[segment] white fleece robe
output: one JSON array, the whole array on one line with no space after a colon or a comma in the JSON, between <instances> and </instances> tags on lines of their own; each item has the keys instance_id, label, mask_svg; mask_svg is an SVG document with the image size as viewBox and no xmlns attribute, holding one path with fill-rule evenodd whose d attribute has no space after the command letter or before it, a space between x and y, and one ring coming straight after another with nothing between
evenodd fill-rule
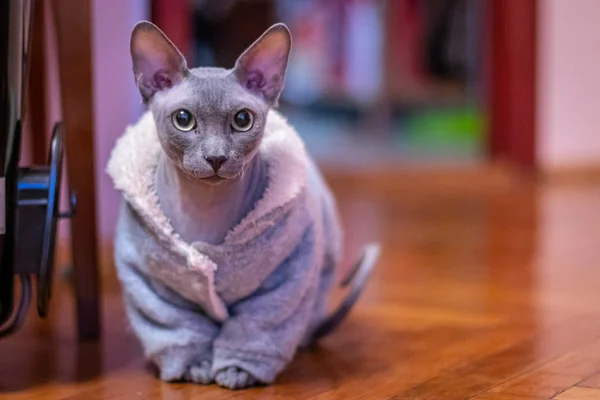
<instances>
[{"instance_id":1,"label":"white fleece robe","mask_svg":"<svg viewBox=\"0 0 600 400\"><path fill-rule=\"evenodd\" d=\"M163 380L181 379L191 364L210 360L214 372L232 366L244 369L262 382L270 383L292 358L297 348L309 339L312 331L325 315L325 303L340 256L341 233L334 202L329 190L293 128L274 110L268 116L265 132L259 151L267 166L268 182L266 191L250 213L226 235L224 242L216 246L201 242L186 243L174 231L161 209L154 188L155 169L161 149L152 115L149 111L118 140L112 153L107 170L124 199L115 236L115 260L124 295L129 320L144 349L146 356L159 367Z\"/></svg>"}]
</instances>

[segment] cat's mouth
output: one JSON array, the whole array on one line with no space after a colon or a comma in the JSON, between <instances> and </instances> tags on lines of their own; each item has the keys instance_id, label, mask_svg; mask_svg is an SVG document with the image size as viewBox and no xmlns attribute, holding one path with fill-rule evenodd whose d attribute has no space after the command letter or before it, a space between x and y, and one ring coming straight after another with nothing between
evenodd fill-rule
<instances>
[{"instance_id":1,"label":"cat's mouth","mask_svg":"<svg viewBox=\"0 0 600 400\"><path fill-rule=\"evenodd\" d=\"M202 181L211 184L217 184L222 182L223 181L227 180L228 179L217 175L214 175L206 178L202 178Z\"/></svg>"},{"instance_id":2,"label":"cat's mouth","mask_svg":"<svg viewBox=\"0 0 600 400\"><path fill-rule=\"evenodd\" d=\"M207 175L209 176L199 173L183 168L181 168L185 175L191 180L197 180L208 184L215 185L225 181L229 180L229 178L221 176L217 174Z\"/></svg>"},{"instance_id":3,"label":"cat's mouth","mask_svg":"<svg viewBox=\"0 0 600 400\"><path fill-rule=\"evenodd\" d=\"M198 172L184 168L180 168L184 173L190 180L194 180L202 182L208 184L212 185L216 185L224 182L233 180L237 178L243 174L243 170L242 172L232 176L226 174L216 173L209 175L202 171L198 171Z\"/></svg>"},{"instance_id":4,"label":"cat's mouth","mask_svg":"<svg viewBox=\"0 0 600 400\"><path fill-rule=\"evenodd\" d=\"M243 169L241 172L236 174L232 176L225 175L225 176L218 173L205 177L198 178L203 182L212 185L216 185L225 182L235 180L242 176L243 176Z\"/></svg>"}]
</instances>

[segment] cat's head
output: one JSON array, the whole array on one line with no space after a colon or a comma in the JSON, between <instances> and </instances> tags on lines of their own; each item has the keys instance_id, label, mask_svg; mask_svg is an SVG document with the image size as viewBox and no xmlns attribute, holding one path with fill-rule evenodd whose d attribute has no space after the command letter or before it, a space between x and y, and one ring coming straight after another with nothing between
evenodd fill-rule
<instances>
[{"instance_id":1,"label":"cat's head","mask_svg":"<svg viewBox=\"0 0 600 400\"><path fill-rule=\"evenodd\" d=\"M214 183L238 177L256 154L264 132L268 110L276 105L284 84L284 78L291 47L291 34L284 24L273 25L241 55L232 69L210 68L188 69L185 58L167 37L154 25L148 22L139 22L132 32L130 46L135 80L144 101L152 111L162 148L175 165L188 175L209 183Z\"/></svg>"}]
</instances>

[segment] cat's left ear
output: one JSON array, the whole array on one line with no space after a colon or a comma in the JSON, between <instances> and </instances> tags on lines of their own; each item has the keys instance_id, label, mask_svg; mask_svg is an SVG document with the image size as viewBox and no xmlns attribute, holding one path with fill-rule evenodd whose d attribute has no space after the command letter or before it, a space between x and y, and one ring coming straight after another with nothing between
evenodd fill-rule
<instances>
[{"instance_id":1,"label":"cat's left ear","mask_svg":"<svg viewBox=\"0 0 600 400\"><path fill-rule=\"evenodd\" d=\"M255 94L261 97L271 106L276 106L280 94L284 85L284 80L291 48L291 34L287 27L283 24L279 23L274 25L270 28L245 51L237 60L234 68L234 72L243 87Z\"/></svg>"}]
</instances>

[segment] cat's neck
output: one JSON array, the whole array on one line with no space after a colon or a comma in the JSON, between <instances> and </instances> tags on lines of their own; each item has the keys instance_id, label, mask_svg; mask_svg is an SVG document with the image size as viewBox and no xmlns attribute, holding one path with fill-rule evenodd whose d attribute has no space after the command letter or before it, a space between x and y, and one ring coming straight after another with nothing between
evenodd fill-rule
<instances>
[{"instance_id":1,"label":"cat's neck","mask_svg":"<svg viewBox=\"0 0 600 400\"><path fill-rule=\"evenodd\" d=\"M188 243L199 241L217 245L223 241L228 231L240 222L243 217L247 215L264 192L268 180L266 172L267 168L258 154L246 168L244 174L238 178L215 185L208 184L187 176L169 160L163 152L160 157L155 180L156 190L161 208L177 233Z\"/></svg>"}]
</instances>

